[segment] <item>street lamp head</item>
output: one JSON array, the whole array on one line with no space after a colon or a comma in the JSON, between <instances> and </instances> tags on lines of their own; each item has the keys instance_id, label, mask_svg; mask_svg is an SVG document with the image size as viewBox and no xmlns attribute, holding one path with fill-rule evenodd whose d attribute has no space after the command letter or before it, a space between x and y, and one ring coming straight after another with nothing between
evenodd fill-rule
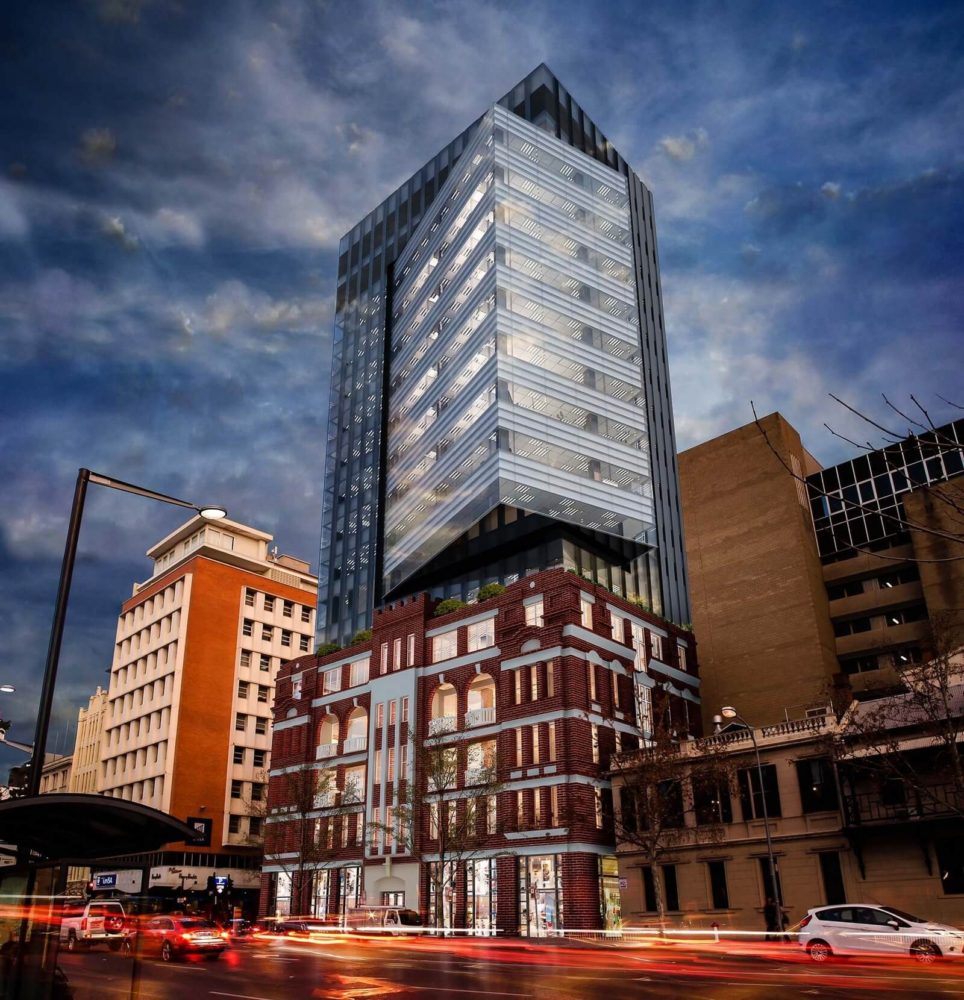
<instances>
[{"instance_id":1,"label":"street lamp head","mask_svg":"<svg viewBox=\"0 0 964 1000\"><path fill-rule=\"evenodd\" d=\"M0 693L7 694L15 693L16 689L14 685L8 684L0 684Z\"/></svg>"},{"instance_id":2,"label":"street lamp head","mask_svg":"<svg viewBox=\"0 0 964 1000\"><path fill-rule=\"evenodd\" d=\"M221 506L215 505L205 505L197 508L198 514L203 518L210 521L214 521L222 519L227 516L227 510Z\"/></svg>"},{"instance_id":3,"label":"street lamp head","mask_svg":"<svg viewBox=\"0 0 964 1000\"><path fill-rule=\"evenodd\" d=\"M730 706L725 706L721 708L721 714L724 718L729 719L733 719L738 716L738 712L734 707Z\"/></svg>"}]
</instances>

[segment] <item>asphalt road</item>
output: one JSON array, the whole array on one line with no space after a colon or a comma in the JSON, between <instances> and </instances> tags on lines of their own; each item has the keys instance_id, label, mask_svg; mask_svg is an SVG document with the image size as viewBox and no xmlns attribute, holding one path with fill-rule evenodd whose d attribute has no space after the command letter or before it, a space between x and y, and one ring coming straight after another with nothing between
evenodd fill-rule
<instances>
[{"instance_id":1,"label":"asphalt road","mask_svg":"<svg viewBox=\"0 0 964 1000\"><path fill-rule=\"evenodd\" d=\"M370 997L445 998L485 997L619 1000L623 998L686 998L690 1000L769 1000L773 998L809 998L870 1000L964 996L964 959L923 968L910 961L879 963L850 959L817 966L791 946L763 954L689 949L682 946L623 948L483 940L365 939L338 936L315 943L284 939L243 941L215 961L190 960L167 964L154 959L135 961L103 950L61 956L60 963L78 1000L181 1000L279 1000L284 997L329 1000Z\"/></svg>"}]
</instances>

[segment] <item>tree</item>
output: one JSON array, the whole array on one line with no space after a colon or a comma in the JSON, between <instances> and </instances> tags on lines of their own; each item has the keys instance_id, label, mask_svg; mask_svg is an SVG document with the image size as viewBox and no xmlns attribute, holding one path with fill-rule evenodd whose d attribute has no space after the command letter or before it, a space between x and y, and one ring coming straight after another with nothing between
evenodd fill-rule
<instances>
[{"instance_id":1,"label":"tree","mask_svg":"<svg viewBox=\"0 0 964 1000\"><path fill-rule=\"evenodd\" d=\"M264 843L264 864L279 868L291 887L290 912L303 913L311 910L311 875L321 863L332 859L340 850L333 837L333 819L357 812L364 792L349 781L341 791L337 787L336 771L327 769L319 770L310 762L305 762L275 779L271 792L272 799L265 826ZM363 814L359 812L359 823Z\"/></svg>"},{"instance_id":2,"label":"tree","mask_svg":"<svg viewBox=\"0 0 964 1000\"><path fill-rule=\"evenodd\" d=\"M436 926L446 926L445 900L447 890L453 895L466 862L480 855L497 831L497 798L502 786L497 779L497 765L493 741L477 752L472 746L483 747L483 743L469 744L464 763L461 752L465 744L450 743L445 732L431 735L422 744L413 736L412 751L414 781L400 783L398 801L390 824L373 824L375 828L396 839L406 852L421 862L428 874L428 890ZM471 785L463 781L463 770L470 776Z\"/></svg>"},{"instance_id":3,"label":"tree","mask_svg":"<svg viewBox=\"0 0 964 1000\"><path fill-rule=\"evenodd\" d=\"M942 815L964 819L964 762L961 755L964 744L964 629L958 614L946 613L931 618L930 645L934 653L926 662L905 667L899 676L905 690L869 700L854 701L841 718L833 745L834 755L846 780L845 802L853 815L859 816L859 788L865 785L877 786L872 793L897 812L913 810L916 815Z\"/></svg>"},{"instance_id":4,"label":"tree","mask_svg":"<svg viewBox=\"0 0 964 1000\"><path fill-rule=\"evenodd\" d=\"M678 737L667 711L662 711L649 740L640 749L614 756L609 767L614 787L614 800L611 819L617 843L633 847L651 867L658 922L662 930L665 912L665 904L659 861L677 847L696 842L715 843L722 839L726 823L730 821L730 791L733 769L719 741Z\"/></svg>"}]
</instances>

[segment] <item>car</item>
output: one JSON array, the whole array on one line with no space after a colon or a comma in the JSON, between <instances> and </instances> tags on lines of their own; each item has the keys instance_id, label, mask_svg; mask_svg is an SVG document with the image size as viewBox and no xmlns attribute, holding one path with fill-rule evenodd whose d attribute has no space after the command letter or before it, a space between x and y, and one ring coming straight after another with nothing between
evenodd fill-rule
<instances>
[{"instance_id":1,"label":"car","mask_svg":"<svg viewBox=\"0 0 964 1000\"><path fill-rule=\"evenodd\" d=\"M352 907L346 915L346 926L355 932L378 932L386 930L392 933L416 932L422 928L422 919L418 912L402 906L382 905Z\"/></svg>"},{"instance_id":2,"label":"car","mask_svg":"<svg viewBox=\"0 0 964 1000\"><path fill-rule=\"evenodd\" d=\"M902 956L908 955L923 963L931 963L942 957L960 957L964 951L964 933L960 929L920 918L894 907L875 904L844 904L810 909L796 927L798 943L815 962L823 962L838 954L872 954Z\"/></svg>"},{"instance_id":3,"label":"car","mask_svg":"<svg viewBox=\"0 0 964 1000\"><path fill-rule=\"evenodd\" d=\"M116 900L98 900L86 901L80 899L68 901L64 906L59 931L60 939L70 952L86 950L96 944L106 944L113 950L120 949L127 933L128 919L122 904Z\"/></svg>"},{"instance_id":4,"label":"car","mask_svg":"<svg viewBox=\"0 0 964 1000\"><path fill-rule=\"evenodd\" d=\"M288 917L281 922L279 933L289 936L305 936L315 932L320 932L332 929L330 925L323 918L304 917Z\"/></svg>"},{"instance_id":5,"label":"car","mask_svg":"<svg viewBox=\"0 0 964 1000\"><path fill-rule=\"evenodd\" d=\"M221 932L213 922L200 917L177 915L164 915L150 918L143 925L138 936L137 947L143 953L157 953L165 963L187 954L199 954L211 959L217 959L226 948L227 944Z\"/></svg>"}]
</instances>

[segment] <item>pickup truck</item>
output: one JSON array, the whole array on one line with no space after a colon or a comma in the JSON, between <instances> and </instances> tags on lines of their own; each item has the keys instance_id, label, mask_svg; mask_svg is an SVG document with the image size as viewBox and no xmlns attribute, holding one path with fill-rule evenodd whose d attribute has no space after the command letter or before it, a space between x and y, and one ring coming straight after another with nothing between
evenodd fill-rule
<instances>
[{"instance_id":1,"label":"pickup truck","mask_svg":"<svg viewBox=\"0 0 964 1000\"><path fill-rule=\"evenodd\" d=\"M67 904L64 909L60 927L60 942L65 943L68 951L85 950L98 943L105 943L113 950L119 950L130 931L128 922L122 903L116 900L96 900L87 902L79 901L75 904Z\"/></svg>"}]
</instances>

